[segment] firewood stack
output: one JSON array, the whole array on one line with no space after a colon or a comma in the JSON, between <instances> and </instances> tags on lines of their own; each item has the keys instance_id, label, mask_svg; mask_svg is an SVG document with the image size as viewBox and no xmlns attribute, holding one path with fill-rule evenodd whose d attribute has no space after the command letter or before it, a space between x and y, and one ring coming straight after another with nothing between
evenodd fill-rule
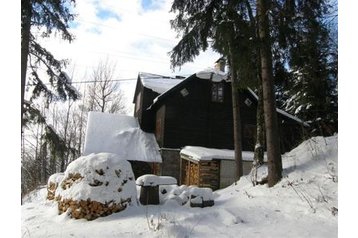
<instances>
[{"instance_id":1,"label":"firewood stack","mask_svg":"<svg viewBox=\"0 0 358 238\"><path fill-rule=\"evenodd\" d=\"M93 154L87 156L83 156L70 163L64 174L55 174L50 177L47 185L48 193L47 198L58 203L58 213L61 214L65 213L75 219L82 219L93 220L99 217L105 216L122 211L137 200L137 194L133 171L129 162L119 157L115 154L105 153Z\"/></svg>"},{"instance_id":2,"label":"firewood stack","mask_svg":"<svg viewBox=\"0 0 358 238\"><path fill-rule=\"evenodd\" d=\"M71 199L61 199L61 196L57 196L56 201L58 202L58 206L59 214L66 212L68 210L71 218L78 219L84 218L90 221L96 219L96 218L105 216L122 211L127 207L127 204L131 202L130 199L125 200L120 203L116 204L116 203L112 201L104 204L96 201L92 201L89 199L85 200L75 201Z\"/></svg>"},{"instance_id":3,"label":"firewood stack","mask_svg":"<svg viewBox=\"0 0 358 238\"><path fill-rule=\"evenodd\" d=\"M47 191L48 191L47 195L47 199L49 200L53 200L55 197L55 193L57 186L57 184L52 182L49 182L49 183L47 187Z\"/></svg>"}]
</instances>

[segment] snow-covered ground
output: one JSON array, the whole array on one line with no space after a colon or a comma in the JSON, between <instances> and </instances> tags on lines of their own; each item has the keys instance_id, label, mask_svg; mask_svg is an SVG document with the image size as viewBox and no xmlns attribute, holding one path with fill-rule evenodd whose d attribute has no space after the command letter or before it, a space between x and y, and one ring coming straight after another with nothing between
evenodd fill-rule
<instances>
[{"instance_id":1,"label":"snow-covered ground","mask_svg":"<svg viewBox=\"0 0 358 238\"><path fill-rule=\"evenodd\" d=\"M242 177L237 184L214 192L215 206L203 208L191 208L188 203L181 207L175 200L171 200L161 205L138 206L132 205L124 211L90 221L84 219L76 220L69 218L66 214L58 215L56 202L46 200L47 193L46 188L42 188L30 194L23 202L22 208L21 227L22 237L217 237L325 237L338 237L338 136L328 137L329 138L316 137L306 141L290 152L283 155L284 178L274 188L269 188L265 185L260 185L253 187L249 176Z\"/></svg>"}]
</instances>

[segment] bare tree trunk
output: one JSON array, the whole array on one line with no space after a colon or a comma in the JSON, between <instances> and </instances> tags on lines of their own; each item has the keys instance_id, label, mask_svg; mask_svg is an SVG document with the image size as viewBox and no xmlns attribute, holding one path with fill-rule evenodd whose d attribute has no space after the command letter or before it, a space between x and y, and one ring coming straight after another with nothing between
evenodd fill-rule
<instances>
[{"instance_id":1,"label":"bare tree trunk","mask_svg":"<svg viewBox=\"0 0 358 238\"><path fill-rule=\"evenodd\" d=\"M234 59L232 38L229 42L230 60L231 76L232 96L233 116L234 138L235 155L236 169L236 180L239 180L242 175L243 175L242 154L242 142L241 129L240 106L239 102L238 83L238 78L235 59Z\"/></svg>"},{"instance_id":2,"label":"bare tree trunk","mask_svg":"<svg viewBox=\"0 0 358 238\"><path fill-rule=\"evenodd\" d=\"M268 186L271 187L275 185L282 177L282 162L280 149L278 125L277 122L277 116L274 93L272 66L272 57L269 36L268 7L271 1L263 0L257 0L257 7L258 23L260 43L261 67L261 73L263 89L263 98L266 132L267 149L268 163Z\"/></svg>"},{"instance_id":3,"label":"bare tree trunk","mask_svg":"<svg viewBox=\"0 0 358 238\"><path fill-rule=\"evenodd\" d=\"M83 102L83 107L79 110L81 110L80 116L79 133L78 152L80 156L82 153L82 140L83 132L84 116L84 109L86 94L86 87L84 90L82 104Z\"/></svg>"},{"instance_id":4,"label":"bare tree trunk","mask_svg":"<svg viewBox=\"0 0 358 238\"><path fill-rule=\"evenodd\" d=\"M66 118L64 128L64 138L65 144L67 141L67 134L69 121L69 117L72 105L71 100L68 101L68 106L66 114ZM61 152L61 157L60 170L61 172L65 171L66 160L65 156L66 156L64 151ZM70 144L69 143L68 148L70 148Z\"/></svg>"}]
</instances>

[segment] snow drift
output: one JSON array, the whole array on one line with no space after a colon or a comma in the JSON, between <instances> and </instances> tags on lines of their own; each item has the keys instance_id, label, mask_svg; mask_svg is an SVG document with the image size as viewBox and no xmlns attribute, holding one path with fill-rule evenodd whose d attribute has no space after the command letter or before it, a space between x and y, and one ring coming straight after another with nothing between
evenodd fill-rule
<instances>
[{"instance_id":1,"label":"snow drift","mask_svg":"<svg viewBox=\"0 0 358 238\"><path fill-rule=\"evenodd\" d=\"M23 200L22 211L22 237L146 237L279 237L293 237L315 237L336 238L338 231L338 160L337 152L338 142L338 136L326 137L315 137L306 141L290 152L283 155L283 178L276 186L269 188L265 185L252 186L250 175L242 177L238 182L224 189L215 191L213 195L215 206L203 208L192 208L188 202L183 206L176 201L169 201L168 198L181 196L185 200L185 187L174 187L162 196L164 204L157 206L131 206L121 212L89 222L83 219L79 220L72 220L65 214L58 216L56 203L46 200L46 187L33 192Z\"/></svg>"}]
</instances>

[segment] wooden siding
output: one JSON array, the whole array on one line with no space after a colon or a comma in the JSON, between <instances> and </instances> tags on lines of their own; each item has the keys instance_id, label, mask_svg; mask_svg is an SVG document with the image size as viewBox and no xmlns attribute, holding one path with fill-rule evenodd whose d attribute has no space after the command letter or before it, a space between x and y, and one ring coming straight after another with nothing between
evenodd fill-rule
<instances>
[{"instance_id":1,"label":"wooden siding","mask_svg":"<svg viewBox=\"0 0 358 238\"><path fill-rule=\"evenodd\" d=\"M280 133L280 143L281 151L282 153L287 152L291 150L302 142L306 131L306 128L302 125L298 123L294 120L290 118L282 116L281 114L278 114L278 121Z\"/></svg>"},{"instance_id":2,"label":"wooden siding","mask_svg":"<svg viewBox=\"0 0 358 238\"><path fill-rule=\"evenodd\" d=\"M187 145L200 146L222 149L234 149L233 132L233 124L231 90L231 83L227 82L220 82L223 86L223 102L212 102L212 82L209 80L197 78L193 75L174 88L150 110L146 110L153 104L153 100L160 95L150 89L144 87L139 79L137 83L135 96L133 101L137 103L134 114L137 118L142 129L147 132L155 133L159 146L167 148L181 148ZM242 150L253 151L256 140L256 116L257 100L247 89L239 91L242 133ZM280 132L281 149L282 153L288 151L298 144L301 140L304 130L301 125L292 119L278 114L278 120ZM244 102L248 99L252 102L249 105Z\"/></svg>"},{"instance_id":3,"label":"wooden siding","mask_svg":"<svg viewBox=\"0 0 358 238\"><path fill-rule=\"evenodd\" d=\"M173 148L180 148L187 145L199 146L203 146L211 148L228 149L234 149L233 136L233 123L231 95L231 84L223 82L224 88L224 98L223 102L211 102L211 81L197 78L184 85L189 94L185 96L181 95L179 90L166 100L165 105L165 115L160 114L161 117L164 117L165 123L162 141L162 146ZM247 124L256 125L256 106L255 101L249 93L245 89L240 95L240 102L242 123L242 127ZM243 140L243 150L253 150L254 146L253 139L249 140ZM243 101L248 98L253 102L249 108Z\"/></svg>"},{"instance_id":4,"label":"wooden siding","mask_svg":"<svg viewBox=\"0 0 358 238\"><path fill-rule=\"evenodd\" d=\"M218 160L214 160L210 161L200 161L199 164L199 187L208 187L214 190L219 189L220 181L220 161Z\"/></svg>"},{"instance_id":5,"label":"wooden siding","mask_svg":"<svg viewBox=\"0 0 358 238\"><path fill-rule=\"evenodd\" d=\"M206 187L210 188L214 190L219 189L220 185L220 160L204 161L198 161L192 160L187 156L182 154L180 162L181 162L181 172L180 183L188 186L193 185L200 187Z\"/></svg>"},{"instance_id":6,"label":"wooden siding","mask_svg":"<svg viewBox=\"0 0 358 238\"><path fill-rule=\"evenodd\" d=\"M138 110L137 117L142 130L146 131L147 132L154 132L155 126L155 112L151 111L152 110L147 110L153 102L153 101L159 94L149 89L142 86L142 94L141 99L142 97L140 109Z\"/></svg>"},{"instance_id":7,"label":"wooden siding","mask_svg":"<svg viewBox=\"0 0 358 238\"><path fill-rule=\"evenodd\" d=\"M159 146L162 147L163 147L164 128L165 120L165 105L163 105L163 106L159 108L160 109L156 112L156 116L155 121L156 119L155 132L156 139L157 141Z\"/></svg>"}]
</instances>

